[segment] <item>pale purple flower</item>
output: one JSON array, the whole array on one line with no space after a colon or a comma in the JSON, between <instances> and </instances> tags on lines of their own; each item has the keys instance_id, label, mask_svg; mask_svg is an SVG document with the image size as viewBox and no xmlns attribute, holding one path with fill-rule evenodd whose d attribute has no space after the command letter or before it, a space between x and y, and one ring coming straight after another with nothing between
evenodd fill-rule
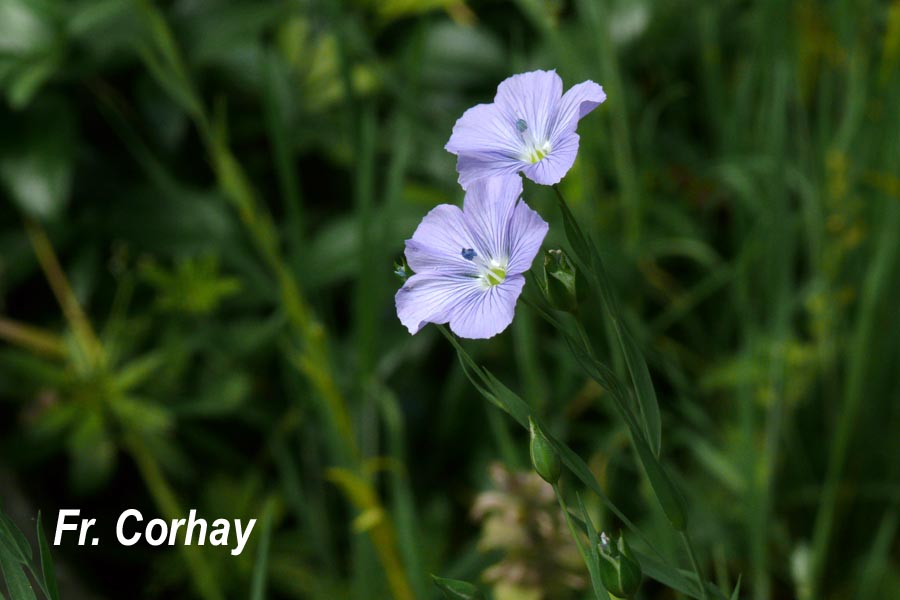
<instances>
[{"instance_id":1,"label":"pale purple flower","mask_svg":"<svg viewBox=\"0 0 900 600\"><path fill-rule=\"evenodd\" d=\"M485 177L520 172L536 183L550 185L558 183L575 162L580 139L576 131L578 121L607 99L601 86L589 80L574 86L566 93L562 94L562 81L555 71L534 71L513 76L500 83L493 103L476 105L465 112L455 125L445 149L458 156L457 167L460 185L465 189L474 181Z\"/></svg>"},{"instance_id":2,"label":"pale purple flower","mask_svg":"<svg viewBox=\"0 0 900 600\"><path fill-rule=\"evenodd\" d=\"M503 331L512 321L516 303L525 283L523 273L529 269L548 230L548 224L519 198L522 192L522 180L517 174L476 181L466 192L463 209L447 204L437 206L426 215L406 245L405 256L414 273L397 293L395 299L398 318L415 335L426 323L449 324L451 330L460 337L478 339L491 337Z\"/></svg>"}]
</instances>

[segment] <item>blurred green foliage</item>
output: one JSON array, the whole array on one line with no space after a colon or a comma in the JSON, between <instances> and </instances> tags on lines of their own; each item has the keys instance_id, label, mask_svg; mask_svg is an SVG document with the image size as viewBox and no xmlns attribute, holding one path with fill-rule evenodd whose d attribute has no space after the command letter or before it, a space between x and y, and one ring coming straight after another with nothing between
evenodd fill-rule
<instances>
[{"instance_id":1,"label":"blurred green foliage","mask_svg":"<svg viewBox=\"0 0 900 600\"><path fill-rule=\"evenodd\" d=\"M530 68L557 68L568 86L588 78L603 84L610 99L579 126L582 150L562 189L604 255L630 330L646 355L661 408L662 448L686 501L701 566L720 587L753 599L891 598L900 587L896 530L900 497L900 318L900 3L874 0L657 0L403 0L0 0L0 474L2 502L24 497L33 513L77 506L110 529L101 546L55 548L56 562L76 574L59 585L63 599L85 590L110 598L438 598L428 573L510 589L494 566L514 564L508 530L481 531L470 513L479 493L492 493L488 465L500 459L508 470L528 468L528 436L480 398L435 327L410 338L393 313L394 263L422 215L437 203L461 201L452 156L442 150L455 120L469 105L490 100L499 80ZM606 492L673 565L690 563L639 469L606 391L586 378L559 337L521 302L512 328L492 341L464 344L471 354L525 399L552 433L578 451ZM237 558L207 547L118 548L111 538L116 515L131 506L166 519L184 516L190 507L214 518L260 518L247 551ZM551 223L548 249L564 244L563 227L550 190L526 184L525 198ZM598 307L581 307L590 337L620 373L625 369ZM641 562L647 576L638 598L673 598L660 569ZM607 532L623 526L597 499L585 496L586 515ZM493 552L478 548L482 538L500 539ZM562 488L575 493L578 481L564 474Z\"/></svg>"}]
</instances>

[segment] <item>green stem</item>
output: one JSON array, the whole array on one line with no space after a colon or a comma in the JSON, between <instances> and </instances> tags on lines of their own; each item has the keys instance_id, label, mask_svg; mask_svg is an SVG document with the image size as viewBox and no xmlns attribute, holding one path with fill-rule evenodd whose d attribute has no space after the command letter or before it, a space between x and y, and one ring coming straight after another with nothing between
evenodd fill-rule
<instances>
[{"instance_id":1,"label":"green stem","mask_svg":"<svg viewBox=\"0 0 900 600\"><path fill-rule=\"evenodd\" d=\"M38 222L28 219L24 225L35 254L54 295L81 348L94 367L100 366L104 360L104 353L103 348L95 331L79 302L63 270L56 253L44 229Z\"/></svg>"},{"instance_id":2,"label":"green stem","mask_svg":"<svg viewBox=\"0 0 900 600\"><path fill-rule=\"evenodd\" d=\"M125 444L136 463L141 476L161 514L167 519L171 520L181 517L184 513L156 460L144 443L137 435L131 435L125 440ZM192 575L191 579L199 595L206 600L222 600L224 596L212 571L198 548L181 544L180 550Z\"/></svg>"},{"instance_id":3,"label":"green stem","mask_svg":"<svg viewBox=\"0 0 900 600\"><path fill-rule=\"evenodd\" d=\"M552 486L565 519L570 532L585 563L589 570L591 570L590 558L585 549L579 536L578 530L572 520L566 503L557 483Z\"/></svg>"},{"instance_id":4,"label":"green stem","mask_svg":"<svg viewBox=\"0 0 900 600\"><path fill-rule=\"evenodd\" d=\"M810 576L811 590L810 598L817 598L821 586L838 507L838 493L848 456L855 428L865 401L866 370L869 365L869 349L878 330L877 310L879 301L885 297L885 287L892 282L889 274L893 272L900 257L900 247L896 243L896 232L900 222L900 210L896 204L889 204L878 242L877 253L863 284L862 294L849 357L848 373L844 390L844 402L830 449L826 476L814 528L811 572Z\"/></svg>"},{"instance_id":5,"label":"green stem","mask_svg":"<svg viewBox=\"0 0 900 600\"><path fill-rule=\"evenodd\" d=\"M18 345L35 353L53 358L63 358L65 354L65 347L62 339L52 333L24 323L20 323L0 316L0 339L4 340L11 344Z\"/></svg>"}]
</instances>

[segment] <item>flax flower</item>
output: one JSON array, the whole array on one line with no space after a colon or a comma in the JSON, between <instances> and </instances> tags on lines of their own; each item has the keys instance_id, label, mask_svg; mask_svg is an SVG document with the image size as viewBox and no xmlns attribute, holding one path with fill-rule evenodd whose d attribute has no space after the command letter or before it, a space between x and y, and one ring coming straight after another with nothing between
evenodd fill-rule
<instances>
[{"instance_id":1,"label":"flax flower","mask_svg":"<svg viewBox=\"0 0 900 600\"><path fill-rule=\"evenodd\" d=\"M466 190L472 182L487 177L520 172L536 183L547 185L558 183L574 163L579 148L579 137L576 131L579 120L604 101L606 96L601 86L589 80L574 86L566 93L562 93L562 81L555 71L534 71L509 77L499 85L493 103L476 105L465 112L455 125L446 150L458 156L457 167L460 185Z\"/></svg>"},{"instance_id":2,"label":"flax flower","mask_svg":"<svg viewBox=\"0 0 900 600\"><path fill-rule=\"evenodd\" d=\"M437 206L425 216L411 239L406 241L405 256L414 273L397 293L395 299L398 317L413 335L428 323L449 324L451 330L461 337L474 339L491 337L503 331L512 322L516 303L525 283L523 273L529 269L548 230L548 225L538 214L519 199L522 192L522 179L515 174L481 180L470 187L465 196L463 209L447 204Z\"/></svg>"}]
</instances>

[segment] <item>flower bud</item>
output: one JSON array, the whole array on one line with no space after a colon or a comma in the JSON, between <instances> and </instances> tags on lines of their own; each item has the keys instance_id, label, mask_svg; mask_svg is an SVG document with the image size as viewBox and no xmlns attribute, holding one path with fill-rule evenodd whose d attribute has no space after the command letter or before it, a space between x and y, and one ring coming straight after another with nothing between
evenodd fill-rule
<instances>
[{"instance_id":1,"label":"flower bud","mask_svg":"<svg viewBox=\"0 0 900 600\"><path fill-rule=\"evenodd\" d=\"M642 571L639 563L634 556L627 544L624 537L620 534L618 543L614 544L609 538L606 533L602 533L599 546L600 562L600 578L605 588L613 595L619 598L630 599L635 595L641 585L642 577Z\"/></svg>"},{"instance_id":2,"label":"flower bud","mask_svg":"<svg viewBox=\"0 0 900 600\"><path fill-rule=\"evenodd\" d=\"M470 583L464 581L442 578L432 575L432 579L437 587L441 590L443 597L449 600L484 600L484 596L480 590Z\"/></svg>"},{"instance_id":3,"label":"flower bud","mask_svg":"<svg viewBox=\"0 0 900 600\"><path fill-rule=\"evenodd\" d=\"M530 452L532 464L535 471L546 481L552 485L556 485L561 473L561 461L556 451L535 421L529 417L530 441Z\"/></svg>"},{"instance_id":4,"label":"flower bud","mask_svg":"<svg viewBox=\"0 0 900 600\"><path fill-rule=\"evenodd\" d=\"M576 268L565 253L559 249L547 250L544 257L544 292L549 303L555 308L559 310L572 313L576 312L580 299L578 293Z\"/></svg>"},{"instance_id":5,"label":"flower bud","mask_svg":"<svg viewBox=\"0 0 900 600\"><path fill-rule=\"evenodd\" d=\"M394 275L398 277L403 284L410 277L414 274L407 263L405 259L401 259L400 262L395 262L393 271Z\"/></svg>"}]
</instances>

